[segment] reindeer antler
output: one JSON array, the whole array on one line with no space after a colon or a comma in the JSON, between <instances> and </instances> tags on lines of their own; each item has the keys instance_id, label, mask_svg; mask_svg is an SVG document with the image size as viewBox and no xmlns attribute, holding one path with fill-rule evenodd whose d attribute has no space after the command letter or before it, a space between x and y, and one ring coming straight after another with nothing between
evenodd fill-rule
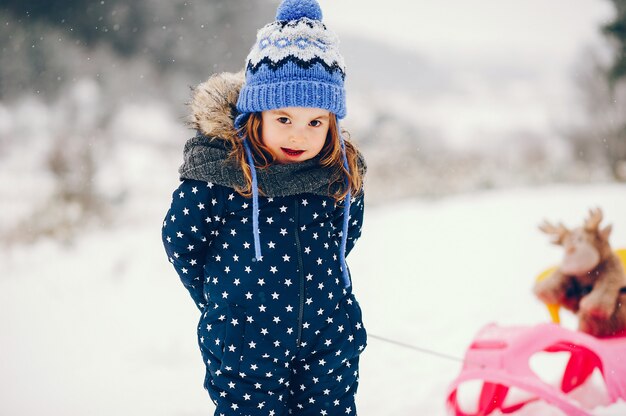
<instances>
[{"instance_id":1,"label":"reindeer antler","mask_svg":"<svg viewBox=\"0 0 626 416\"><path fill-rule=\"evenodd\" d=\"M561 223L556 226L546 220L539 226L540 230L549 235L553 236L552 243L557 244L562 244L565 237L570 231Z\"/></svg>"},{"instance_id":2,"label":"reindeer antler","mask_svg":"<svg viewBox=\"0 0 626 416\"><path fill-rule=\"evenodd\" d=\"M586 231L597 231L599 225L603 218L603 214L601 208L589 209L589 217L585 221L584 227Z\"/></svg>"}]
</instances>

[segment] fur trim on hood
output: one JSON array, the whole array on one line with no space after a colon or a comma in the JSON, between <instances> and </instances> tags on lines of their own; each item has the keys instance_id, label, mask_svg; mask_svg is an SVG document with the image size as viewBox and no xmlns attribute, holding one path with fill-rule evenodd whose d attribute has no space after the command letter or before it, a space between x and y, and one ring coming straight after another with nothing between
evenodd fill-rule
<instances>
[{"instance_id":1,"label":"fur trim on hood","mask_svg":"<svg viewBox=\"0 0 626 416\"><path fill-rule=\"evenodd\" d=\"M206 81L198 85L193 91L193 97L190 103L191 113L189 120L190 126L198 131L204 136L228 139L234 139L236 135L234 124L234 119L237 114L236 105L241 88L244 82L244 71L236 73L223 73L215 74Z\"/></svg>"}]
</instances>

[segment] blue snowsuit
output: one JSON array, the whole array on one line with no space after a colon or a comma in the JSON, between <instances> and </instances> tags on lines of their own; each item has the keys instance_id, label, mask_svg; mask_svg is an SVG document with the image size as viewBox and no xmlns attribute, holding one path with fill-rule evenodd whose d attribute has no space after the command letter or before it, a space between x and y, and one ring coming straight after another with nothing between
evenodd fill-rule
<instances>
[{"instance_id":1,"label":"blue snowsuit","mask_svg":"<svg viewBox=\"0 0 626 416\"><path fill-rule=\"evenodd\" d=\"M162 236L167 255L201 312L197 329L199 345L206 368L205 386L217 408L215 415L235 416L244 415L259 416L356 414L354 399L358 384L358 360L367 340L359 305L351 291L342 280L339 255L343 209L332 197L306 192L284 196L264 196L259 199L259 228L263 257L256 262L253 244L251 199L239 195L231 186L182 177L182 182L173 194L171 207L163 223ZM352 199L346 253L350 252L361 233L364 206L362 194ZM198 130L209 136L212 132L204 130L196 118ZM214 91L215 85L200 86Z\"/></svg>"}]
</instances>

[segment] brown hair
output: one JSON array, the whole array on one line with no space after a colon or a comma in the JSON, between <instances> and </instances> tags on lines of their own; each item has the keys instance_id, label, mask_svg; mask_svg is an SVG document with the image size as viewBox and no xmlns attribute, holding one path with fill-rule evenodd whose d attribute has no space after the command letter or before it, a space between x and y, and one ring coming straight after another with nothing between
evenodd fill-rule
<instances>
[{"instance_id":1,"label":"brown hair","mask_svg":"<svg viewBox=\"0 0 626 416\"><path fill-rule=\"evenodd\" d=\"M343 182L346 176L353 195L361 192L363 183L363 173L358 161L358 151L354 144L349 140L349 132L342 130L344 139L346 156L348 161L349 171L345 169L343 162L339 131L336 116L330 112L329 128L325 143L319 154L321 155L320 165L335 170L334 180L329 184L329 193L337 202L347 195L348 190ZM241 136L247 138L252 151L256 167L261 170L268 167L276 160L268 147L263 144L261 135L262 127L262 120L261 113L256 112L250 114L244 126L242 126L239 132ZM243 188L235 190L243 196L250 197L252 193L252 175L248 165L242 140L236 137L229 139L233 148L229 156L242 168L246 184ZM339 182L342 186L332 186ZM331 186L335 191L331 193Z\"/></svg>"}]
</instances>

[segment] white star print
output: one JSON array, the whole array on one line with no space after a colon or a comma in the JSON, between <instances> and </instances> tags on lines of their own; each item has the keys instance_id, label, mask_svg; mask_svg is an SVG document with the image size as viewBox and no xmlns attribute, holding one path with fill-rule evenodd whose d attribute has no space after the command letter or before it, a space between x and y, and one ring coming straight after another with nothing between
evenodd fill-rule
<instances>
[{"instance_id":1,"label":"white star print","mask_svg":"<svg viewBox=\"0 0 626 416\"><path fill-rule=\"evenodd\" d=\"M333 198L310 195L300 199L301 210L298 216L291 215L287 207L295 202L293 196L270 198L260 206L259 215L268 226L261 229L260 238L266 259L253 270L252 244L250 200L222 186L196 186L197 181L184 180L163 223L163 238L167 254L207 321L200 328L199 339L202 346L224 350L243 359L240 370L228 365L211 373L211 380L224 376L224 367L237 387L215 392L228 400L227 406L239 405L233 412L241 411L242 403L251 401L250 407L264 408L265 416L272 410L262 398L274 395L273 389L264 390L261 383L249 384L249 391L241 389L237 381L247 377L243 369L271 378L276 377L283 366L299 378L297 385L310 386L324 383L326 379L315 377L301 378L305 374L312 374L313 368L307 365L297 368L301 375L296 374L296 356L287 349L299 334L300 349L314 343L329 351L324 357L316 356L312 366L330 374L344 365L351 367L347 354L335 347L349 341L359 353L366 345L348 329L363 330L360 321L350 325L333 325L333 319L347 313L340 306L354 304L340 277L339 247L343 205L333 205ZM289 416L301 409L320 415L337 414L319 404L319 389L317 394L293 399ZM356 198L350 213L347 251L351 250L360 233L362 198ZM336 396L344 398L344 386L348 392L357 374L334 374L331 383L342 383L335 388L322 390L331 403ZM244 327L246 339L242 345L215 337L220 331L213 330L211 324L221 321L221 328ZM209 300L220 302L220 306L228 302L242 308L245 313L238 315L232 310L216 319L218 304ZM305 291L304 301L308 322L303 322L297 308L301 284ZM335 400L334 404L351 415L356 412L351 402ZM274 401L285 401L290 395L277 392ZM289 377L276 380L289 391ZM268 345L276 349L271 358L266 352ZM253 321L259 328L251 331ZM303 244L296 247L296 237ZM296 301L296 308L287 303ZM208 365L215 365L204 357Z\"/></svg>"}]
</instances>

